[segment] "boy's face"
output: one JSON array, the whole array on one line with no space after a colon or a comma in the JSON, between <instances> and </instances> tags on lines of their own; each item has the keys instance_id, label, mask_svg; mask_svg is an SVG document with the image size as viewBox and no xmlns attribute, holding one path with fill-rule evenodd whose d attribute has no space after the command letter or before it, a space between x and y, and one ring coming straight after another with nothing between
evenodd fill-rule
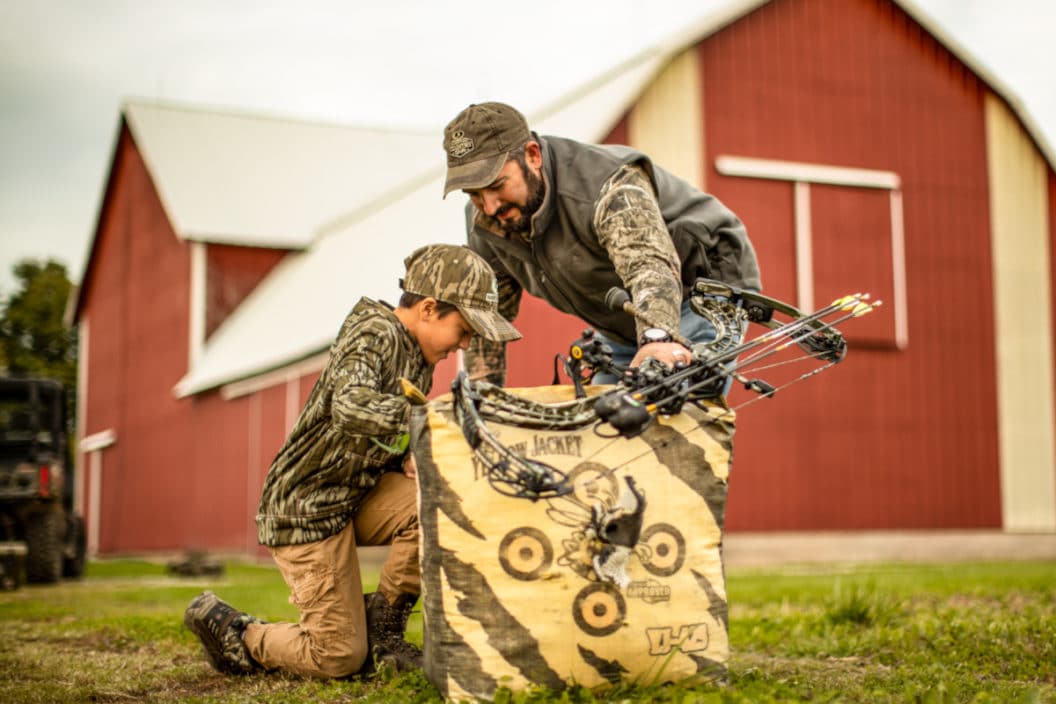
<instances>
[{"instance_id":1,"label":"boy's face","mask_svg":"<svg viewBox=\"0 0 1056 704\"><path fill-rule=\"evenodd\" d=\"M431 305L422 311L416 337L425 359L429 364L434 365L446 358L448 354L457 350L468 348L470 339L475 332L458 311L452 311L441 317Z\"/></svg>"}]
</instances>

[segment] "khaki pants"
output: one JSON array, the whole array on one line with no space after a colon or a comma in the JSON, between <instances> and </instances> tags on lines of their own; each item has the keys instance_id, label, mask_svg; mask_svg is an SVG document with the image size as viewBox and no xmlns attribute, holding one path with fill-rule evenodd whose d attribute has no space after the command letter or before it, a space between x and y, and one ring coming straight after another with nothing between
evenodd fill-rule
<instances>
[{"instance_id":1,"label":"khaki pants","mask_svg":"<svg viewBox=\"0 0 1056 704\"><path fill-rule=\"evenodd\" d=\"M368 655L363 590L356 545L392 545L381 571L378 589L392 601L400 593L420 594L416 481L398 473L387 472L368 495L347 527L339 533L319 542L271 548L271 553L291 591L290 601L301 611L299 623L249 624L243 637L252 657L266 669L280 669L303 675L321 677L342 677L359 671Z\"/></svg>"}]
</instances>

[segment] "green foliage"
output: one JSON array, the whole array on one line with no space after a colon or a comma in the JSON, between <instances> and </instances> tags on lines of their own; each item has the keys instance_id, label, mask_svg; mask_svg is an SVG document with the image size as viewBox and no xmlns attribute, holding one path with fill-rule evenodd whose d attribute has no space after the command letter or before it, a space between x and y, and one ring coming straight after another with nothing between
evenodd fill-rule
<instances>
[{"instance_id":1,"label":"green foliage","mask_svg":"<svg viewBox=\"0 0 1056 704\"><path fill-rule=\"evenodd\" d=\"M65 266L52 260L43 263L32 260L23 260L13 267L14 275L20 283L20 289L0 304L0 348L7 371L12 374L52 378L61 381L68 390L71 401L76 384L77 347L76 330L64 324L63 315L73 287L68 278Z\"/></svg>"},{"instance_id":2,"label":"green foliage","mask_svg":"<svg viewBox=\"0 0 1056 704\"><path fill-rule=\"evenodd\" d=\"M664 704L757 704L793 702L943 704L1056 703L1056 568L1049 562L1021 562L1000 564L871 566L867 568L816 568L810 573L789 569L727 575L732 650L727 683L719 686L688 681L666 685L623 685L605 691L574 687L564 691L498 689L494 700L500 704L574 704L658 702ZM210 670L193 635L182 626L182 609L202 589L211 589L236 606L275 622L297 618L281 576L273 567L233 563L217 578L176 578L157 563L124 560L89 563L84 580L0 593L0 690L4 702L108 702L129 701L222 703L369 702L432 704L443 700L421 672L322 682L273 672L234 679ZM415 614L408 637L421 643L421 619ZM378 574L364 573L367 589L373 588Z\"/></svg>"}]
</instances>

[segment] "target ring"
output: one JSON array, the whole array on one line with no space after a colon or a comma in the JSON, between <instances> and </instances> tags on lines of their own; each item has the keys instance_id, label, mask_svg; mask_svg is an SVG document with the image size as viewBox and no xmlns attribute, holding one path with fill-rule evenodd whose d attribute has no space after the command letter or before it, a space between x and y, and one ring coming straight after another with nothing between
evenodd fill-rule
<instances>
[{"instance_id":1,"label":"target ring","mask_svg":"<svg viewBox=\"0 0 1056 704\"><path fill-rule=\"evenodd\" d=\"M516 579L524 581L529 581L537 579L550 568L553 560L553 549L549 538L541 531L533 527L526 526L510 531L503 539L499 547L499 561L505 572Z\"/></svg>"},{"instance_id":2,"label":"target ring","mask_svg":"<svg viewBox=\"0 0 1056 704\"><path fill-rule=\"evenodd\" d=\"M573 617L580 629L592 636L607 636L619 629L623 624L626 614L626 602L618 590L610 585L602 583L593 583L581 590L573 602Z\"/></svg>"},{"instance_id":3,"label":"target ring","mask_svg":"<svg viewBox=\"0 0 1056 704\"><path fill-rule=\"evenodd\" d=\"M686 543L679 530L670 524L659 523L650 526L644 530L640 538L639 542L648 548L648 559L643 561L643 566L652 574L658 576L669 576L675 574L684 564L686 552Z\"/></svg>"}]
</instances>

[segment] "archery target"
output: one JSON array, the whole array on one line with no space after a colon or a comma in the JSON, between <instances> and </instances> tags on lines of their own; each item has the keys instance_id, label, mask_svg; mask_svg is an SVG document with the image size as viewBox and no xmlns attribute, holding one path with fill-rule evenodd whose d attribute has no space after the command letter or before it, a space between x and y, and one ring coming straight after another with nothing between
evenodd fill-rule
<instances>
[{"instance_id":1,"label":"archery target","mask_svg":"<svg viewBox=\"0 0 1056 704\"><path fill-rule=\"evenodd\" d=\"M604 438L589 427L571 431L546 431L487 421L488 428L506 448L567 475L572 490L567 495L535 500L501 494L488 482L488 464L466 443L447 394L416 410L412 420L413 449L418 468L422 583L424 672L446 699L460 701L491 700L501 686L517 692L540 686L557 691L576 685L604 688L623 682L722 677L728 655L726 591L720 550L734 426L733 415L718 407L687 408L677 415L660 418L636 438ZM638 544L618 549L604 542L605 518L624 505L629 478L644 497ZM536 402L559 403L574 398L572 386L510 390Z\"/></svg>"}]
</instances>

